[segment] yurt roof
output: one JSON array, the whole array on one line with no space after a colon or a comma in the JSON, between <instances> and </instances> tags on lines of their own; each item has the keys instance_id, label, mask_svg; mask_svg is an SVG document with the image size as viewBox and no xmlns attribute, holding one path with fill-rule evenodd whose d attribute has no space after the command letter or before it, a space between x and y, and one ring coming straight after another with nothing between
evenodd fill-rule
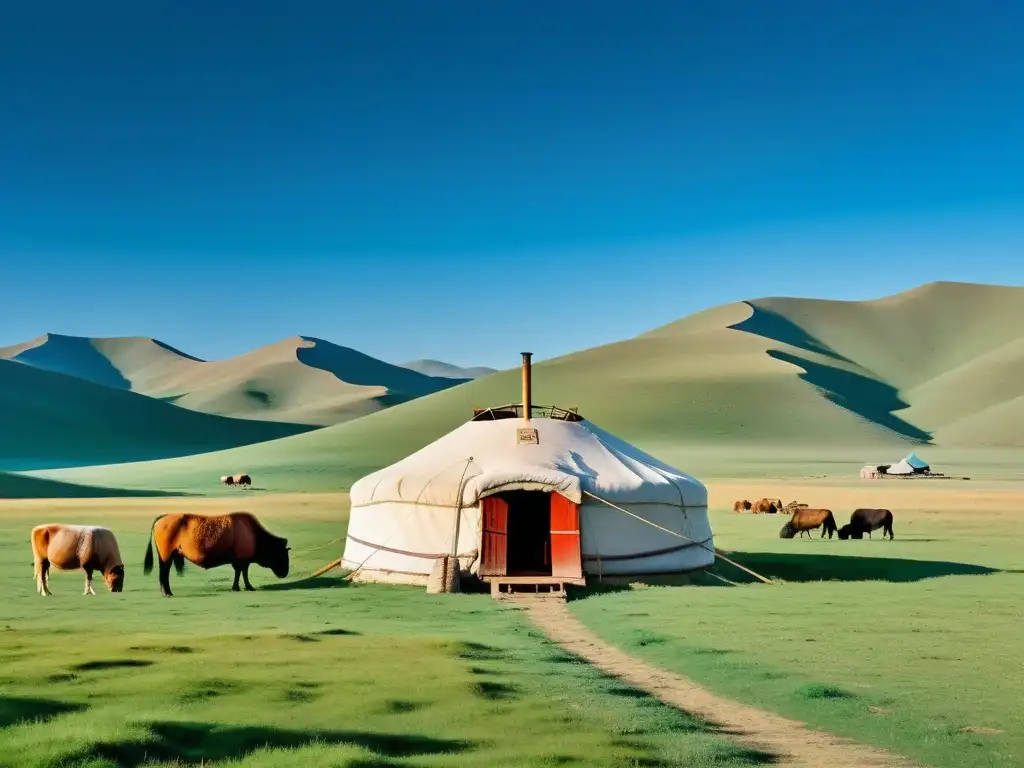
<instances>
[{"instance_id":1,"label":"yurt roof","mask_svg":"<svg viewBox=\"0 0 1024 768\"><path fill-rule=\"evenodd\" d=\"M384 503L401 503L450 508L475 506L481 497L511 490L555 491L580 504L586 492L616 504L658 504L682 507L706 507L708 490L699 481L643 452L636 447L574 414L576 421L559 418L504 418L470 421L396 463L364 477L353 485L350 495L352 508ZM536 430L537 442L519 442L522 429Z\"/></svg>"}]
</instances>

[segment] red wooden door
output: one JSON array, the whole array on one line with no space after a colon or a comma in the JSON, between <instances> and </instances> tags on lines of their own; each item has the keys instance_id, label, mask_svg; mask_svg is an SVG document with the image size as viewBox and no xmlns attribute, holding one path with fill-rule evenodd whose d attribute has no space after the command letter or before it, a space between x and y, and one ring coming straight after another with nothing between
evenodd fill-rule
<instances>
[{"instance_id":1,"label":"red wooden door","mask_svg":"<svg viewBox=\"0 0 1024 768\"><path fill-rule=\"evenodd\" d=\"M507 576L507 543L508 521L508 503L502 498L495 496L481 498L482 527L480 576Z\"/></svg>"},{"instance_id":2,"label":"red wooden door","mask_svg":"<svg viewBox=\"0 0 1024 768\"><path fill-rule=\"evenodd\" d=\"M552 576L567 578L581 578L582 574L579 506L558 493L550 493L551 547Z\"/></svg>"}]
</instances>

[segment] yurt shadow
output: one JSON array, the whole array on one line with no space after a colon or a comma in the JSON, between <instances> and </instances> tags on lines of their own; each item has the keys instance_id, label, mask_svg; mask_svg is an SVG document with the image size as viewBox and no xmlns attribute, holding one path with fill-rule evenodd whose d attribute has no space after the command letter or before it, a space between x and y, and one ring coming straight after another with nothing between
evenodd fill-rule
<instances>
[{"instance_id":1,"label":"yurt shadow","mask_svg":"<svg viewBox=\"0 0 1024 768\"><path fill-rule=\"evenodd\" d=\"M879 581L906 583L947 576L984 575L1001 572L1000 569L966 563L884 557L867 557L825 554L771 553L753 553L733 552L732 556L748 567L769 578L792 582L840 581L848 582ZM725 566L718 566L714 569L734 583L757 583L753 579L733 569L726 573Z\"/></svg>"}]
</instances>

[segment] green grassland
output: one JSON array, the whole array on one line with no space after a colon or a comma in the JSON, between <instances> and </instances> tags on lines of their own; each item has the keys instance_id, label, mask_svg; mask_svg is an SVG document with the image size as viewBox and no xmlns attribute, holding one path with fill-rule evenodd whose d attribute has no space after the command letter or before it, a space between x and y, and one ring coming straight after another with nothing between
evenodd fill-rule
<instances>
[{"instance_id":1,"label":"green grassland","mask_svg":"<svg viewBox=\"0 0 1024 768\"><path fill-rule=\"evenodd\" d=\"M261 518L294 547L293 572L285 582L256 567L251 573L257 592L230 593L231 568L204 572L191 565L183 577L172 576L175 598L160 598L155 574L143 577L141 564L150 522L170 501L98 502L68 501L0 509L0 765L22 768L100 768L183 765L352 767L391 766L744 766L765 764L767 756L737 746L709 726L601 674L553 647L515 611L505 609L486 595L427 596L422 589L346 584L333 574L302 583L295 580L336 555L338 547L305 553L344 532L344 499L291 498L257 504ZM82 574L52 573L52 598L34 594L28 534L31 526L50 519L108 524L117 532L127 564L126 591L114 596L97 584L97 597L82 597Z\"/></svg>"},{"instance_id":2,"label":"green grassland","mask_svg":"<svg viewBox=\"0 0 1024 768\"><path fill-rule=\"evenodd\" d=\"M733 558L766 576L782 579L783 584L728 587L709 577L702 588L653 587L626 591L604 591L569 604L576 615L602 637L652 663L679 672L727 696L943 768L1024 767L1024 718L1018 705L1021 687L1021 628L1024 617L1024 529L1013 513L997 516L975 508L942 511L895 508L895 541L859 541L779 539L776 534L783 521L776 517L715 513L712 520L717 545L729 550ZM721 560L714 571L731 580L751 580Z\"/></svg>"}]
</instances>

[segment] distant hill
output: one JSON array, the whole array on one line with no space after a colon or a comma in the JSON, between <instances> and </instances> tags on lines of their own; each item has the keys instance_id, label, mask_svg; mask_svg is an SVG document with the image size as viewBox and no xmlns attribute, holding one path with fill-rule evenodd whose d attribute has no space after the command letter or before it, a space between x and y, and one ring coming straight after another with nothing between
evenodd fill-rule
<instances>
[{"instance_id":1,"label":"distant hill","mask_svg":"<svg viewBox=\"0 0 1024 768\"><path fill-rule=\"evenodd\" d=\"M497 369L479 366L464 368L440 361L431 359L423 359L401 364L401 367L416 371L428 376L467 380L481 378L497 372Z\"/></svg>"},{"instance_id":2,"label":"distant hill","mask_svg":"<svg viewBox=\"0 0 1024 768\"><path fill-rule=\"evenodd\" d=\"M127 390L95 384L80 378L7 360L0 360L0 471L148 460L201 453L292 435L310 429L301 426L227 418L187 410Z\"/></svg>"},{"instance_id":3,"label":"distant hill","mask_svg":"<svg viewBox=\"0 0 1024 768\"><path fill-rule=\"evenodd\" d=\"M861 303L787 298L764 298L716 307L627 340L544 361L534 366L534 396L537 403L579 407L581 413L608 429L644 446L687 446L695 450L770 454L782 448L811 457L834 448L858 455L896 457L915 445L973 448L1024 446L1024 288L935 282L896 296ZM278 488L334 488L405 455L470 418L474 406L519 401L519 373L513 368L327 429L219 453L150 464L45 474L57 480L122 487L197 489L214 468L243 467Z\"/></svg>"},{"instance_id":4,"label":"distant hill","mask_svg":"<svg viewBox=\"0 0 1024 768\"><path fill-rule=\"evenodd\" d=\"M158 398L179 407L210 414L310 426L332 425L459 384L472 378L453 375L455 368L444 375L431 375L380 361L363 353L316 338L296 336L226 360L208 362L189 355L159 341L143 337L89 338L47 334L31 341L0 350L1 357L42 369L71 375L93 383Z\"/></svg>"}]
</instances>

